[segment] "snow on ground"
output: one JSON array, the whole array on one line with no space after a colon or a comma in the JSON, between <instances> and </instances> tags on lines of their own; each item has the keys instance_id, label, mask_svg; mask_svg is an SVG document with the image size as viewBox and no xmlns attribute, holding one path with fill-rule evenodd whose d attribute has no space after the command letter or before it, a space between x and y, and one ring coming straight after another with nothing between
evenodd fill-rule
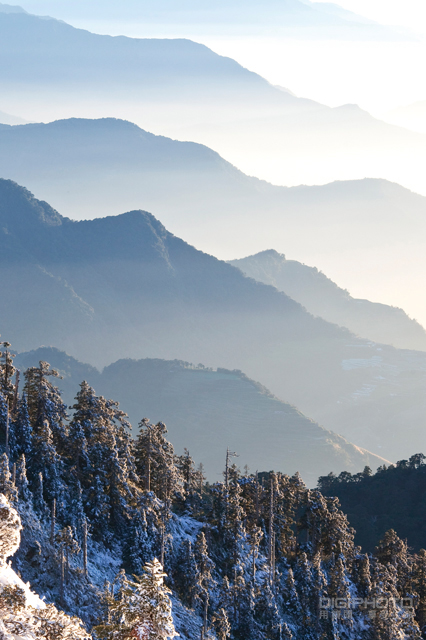
<instances>
[{"instance_id":1,"label":"snow on ground","mask_svg":"<svg viewBox=\"0 0 426 640\"><path fill-rule=\"evenodd\" d=\"M38 609L45 608L45 603L35 594L31 591L29 583L25 584L8 563L0 567L0 586L2 590L6 586L17 586L24 591L26 599L26 605Z\"/></svg>"}]
</instances>

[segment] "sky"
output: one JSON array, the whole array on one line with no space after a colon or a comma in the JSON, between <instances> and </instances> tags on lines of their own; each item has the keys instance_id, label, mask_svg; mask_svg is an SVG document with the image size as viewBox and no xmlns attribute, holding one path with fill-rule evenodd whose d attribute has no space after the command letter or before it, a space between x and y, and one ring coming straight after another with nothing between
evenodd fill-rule
<instances>
[{"instance_id":1,"label":"sky","mask_svg":"<svg viewBox=\"0 0 426 640\"><path fill-rule=\"evenodd\" d=\"M390 0L341 0L336 3L344 8L374 20L383 24L403 26L426 33L426 3L422 0Z\"/></svg>"},{"instance_id":2,"label":"sky","mask_svg":"<svg viewBox=\"0 0 426 640\"><path fill-rule=\"evenodd\" d=\"M74 20L69 21L76 26L88 28L94 32L135 37L186 37L204 44L220 54L234 59L244 66L261 75L273 84L286 87L299 96L309 98L333 107L345 104L357 104L377 117L383 118L390 110L426 99L426 82L421 63L426 57L426 38L421 42L365 42L334 40L312 40L296 38L268 37L229 34L221 36L189 26L168 27L162 30L161 26L141 24L127 21L123 12L123 22L119 24ZM341 0L338 4L344 8L384 24L412 29L426 35L426 2L422 0L405 0L403 5L395 0Z\"/></svg>"}]
</instances>

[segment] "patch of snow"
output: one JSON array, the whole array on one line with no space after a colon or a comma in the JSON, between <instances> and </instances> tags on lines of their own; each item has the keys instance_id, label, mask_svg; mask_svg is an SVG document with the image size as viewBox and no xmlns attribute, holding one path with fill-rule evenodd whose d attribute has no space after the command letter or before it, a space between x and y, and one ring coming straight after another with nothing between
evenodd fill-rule
<instances>
[{"instance_id":1,"label":"patch of snow","mask_svg":"<svg viewBox=\"0 0 426 640\"><path fill-rule=\"evenodd\" d=\"M374 356L368 359L356 358L342 360L342 369L345 371L368 368L381 367L383 359L379 356Z\"/></svg>"},{"instance_id":2,"label":"patch of snow","mask_svg":"<svg viewBox=\"0 0 426 640\"><path fill-rule=\"evenodd\" d=\"M6 564L0 568L0 585L3 589L6 586L16 586L20 588L24 591L26 599L26 605L38 609L45 608L45 603L35 594L30 589L30 585L24 583L14 571L10 565Z\"/></svg>"}]
</instances>

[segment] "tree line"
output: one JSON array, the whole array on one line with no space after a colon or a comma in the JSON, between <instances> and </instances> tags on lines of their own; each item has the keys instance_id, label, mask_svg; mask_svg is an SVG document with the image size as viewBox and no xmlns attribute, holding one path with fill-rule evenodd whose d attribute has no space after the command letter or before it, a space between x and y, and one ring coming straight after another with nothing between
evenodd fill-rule
<instances>
[{"instance_id":1,"label":"tree line","mask_svg":"<svg viewBox=\"0 0 426 640\"><path fill-rule=\"evenodd\" d=\"M246 640L284 640L421 638L426 619L426 552L413 553L394 531L386 531L373 553L365 553L354 542L355 533L335 496L307 488L298 474L291 477L281 472L242 472L235 463L233 451L225 454L223 480L214 483L206 482L201 465L196 465L187 449L179 456L167 438L166 425L141 418L138 437L132 438L127 417L115 401L97 395L87 382L82 382L70 411L64 404L56 382L60 375L45 362L26 370L21 378L15 369L10 344L4 342L0 357L0 491L15 505L23 521L27 539L15 561L24 579L37 580L37 589L69 613L79 615L96 639L132 638L137 627L140 637L154 638L149 627L134 621L135 602L146 602L145 594L157 584L158 611L169 596L183 608L178 622L189 637ZM119 558L119 572L100 589L95 580L96 556Z\"/></svg>"}]
</instances>

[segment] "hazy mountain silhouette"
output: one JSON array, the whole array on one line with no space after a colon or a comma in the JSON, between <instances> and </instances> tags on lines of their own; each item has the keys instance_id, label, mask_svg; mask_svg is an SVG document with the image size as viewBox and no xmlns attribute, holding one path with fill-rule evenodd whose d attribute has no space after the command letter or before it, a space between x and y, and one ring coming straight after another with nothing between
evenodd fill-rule
<instances>
[{"instance_id":1,"label":"hazy mountain silhouette","mask_svg":"<svg viewBox=\"0 0 426 640\"><path fill-rule=\"evenodd\" d=\"M62 217L47 204L34 199L28 191L9 181L0 180L0 227L2 231L0 265L2 287L0 332L20 351L43 345L55 345L82 360L101 366L123 357L176 359L242 371L266 385L279 398L296 406L306 415L352 441L389 459L399 459L413 450L420 450L426 419L426 353L403 351L355 338L346 330L312 316L300 305L276 289L245 277L239 269L197 250L171 234L149 212L133 211L116 217L76 222Z\"/></svg>"},{"instance_id":2,"label":"hazy mountain silhouette","mask_svg":"<svg viewBox=\"0 0 426 640\"><path fill-rule=\"evenodd\" d=\"M26 122L25 120L16 116L0 111L0 122L1 124L12 125L25 124Z\"/></svg>"},{"instance_id":3,"label":"hazy mountain silhouette","mask_svg":"<svg viewBox=\"0 0 426 640\"><path fill-rule=\"evenodd\" d=\"M196 462L202 462L210 481L216 481L218 472L222 467L227 445L239 453L238 465L242 467L247 464L252 468L258 464L263 469L275 469L292 475L298 470L309 486L315 486L319 475L345 470L358 471L368 465L374 469L386 461L347 442L344 438L324 429L291 406L277 399L263 387L238 371L211 370L184 362L153 359L135 360L121 360L107 367L101 372L70 357L63 352L50 348L41 348L31 352L19 354L15 362L22 369L37 365L39 360L47 361L60 371L63 379L58 382L68 406L74 404L74 397L82 380L87 380L99 394L119 400L121 408L128 413L135 436L138 431L137 425L144 416L156 422L160 420L167 424L170 438L178 453L183 453L183 448L187 446Z\"/></svg>"},{"instance_id":4,"label":"hazy mountain silhouette","mask_svg":"<svg viewBox=\"0 0 426 640\"><path fill-rule=\"evenodd\" d=\"M426 331L419 323L409 318L402 309L351 297L347 290L342 289L317 269L293 260L287 260L284 255L272 250L267 250L252 256L230 261L230 263L239 268L248 276L258 281L274 286L302 304L309 312L326 320L347 328L355 334L374 341L393 345L399 348L406 348L426 350Z\"/></svg>"},{"instance_id":5,"label":"hazy mountain silhouette","mask_svg":"<svg viewBox=\"0 0 426 640\"><path fill-rule=\"evenodd\" d=\"M174 138L189 139L209 145L247 173L281 184L322 184L331 180L370 177L387 178L419 191L425 188L422 168L426 159L426 137L380 122L352 104L333 109L275 88L259 76L246 70L231 59L219 56L206 47L187 40L160 39L141 39L97 35L74 28L60 21L31 15L0 13L0 81L4 109L10 113L17 112L30 121L44 121L77 116L91 117L112 116L128 119L148 129Z\"/></svg>"},{"instance_id":6,"label":"hazy mountain silhouette","mask_svg":"<svg viewBox=\"0 0 426 640\"><path fill-rule=\"evenodd\" d=\"M307 0L270 0L261 4L253 0L246 1L238 0L227 2L220 0L213 4L206 1L185 0L178 4L170 0L147 0L142 3L135 0L93 0L89 3L85 3L81 0L63 0L59 3L51 0L26 0L23 5L33 12L47 14L67 20L115 22L138 22L145 25L161 25L163 29L181 26L203 27L204 31L223 33L238 28L238 33L260 33L273 26L275 32L302 35L304 30L314 31L315 35L348 37L384 39L398 36L398 31L380 25L331 3L312 3Z\"/></svg>"},{"instance_id":7,"label":"hazy mountain silhouette","mask_svg":"<svg viewBox=\"0 0 426 640\"><path fill-rule=\"evenodd\" d=\"M399 186L382 180L370 180L339 182L317 187L276 187L243 174L208 148L192 143L183 143L150 134L127 122L110 119L92 121L72 119L53 123L0 128L0 177L9 178L27 186L40 198L47 201L64 214L73 218L92 218L140 208L155 212L169 230L201 249L225 259L245 256L272 247L304 263L315 265L340 284L366 291L363 297L385 300L402 307L422 322L426 322L426 303L416 293L426 276L426 260L422 240L426 233L426 199ZM407 347L414 347L411 340L397 344ZM417 285L407 288L408 280ZM421 340L415 348L424 348Z\"/></svg>"},{"instance_id":8,"label":"hazy mountain silhouette","mask_svg":"<svg viewBox=\"0 0 426 640\"><path fill-rule=\"evenodd\" d=\"M0 3L0 13L4 13L8 14L13 13L27 13L23 8L19 6Z\"/></svg>"}]
</instances>

